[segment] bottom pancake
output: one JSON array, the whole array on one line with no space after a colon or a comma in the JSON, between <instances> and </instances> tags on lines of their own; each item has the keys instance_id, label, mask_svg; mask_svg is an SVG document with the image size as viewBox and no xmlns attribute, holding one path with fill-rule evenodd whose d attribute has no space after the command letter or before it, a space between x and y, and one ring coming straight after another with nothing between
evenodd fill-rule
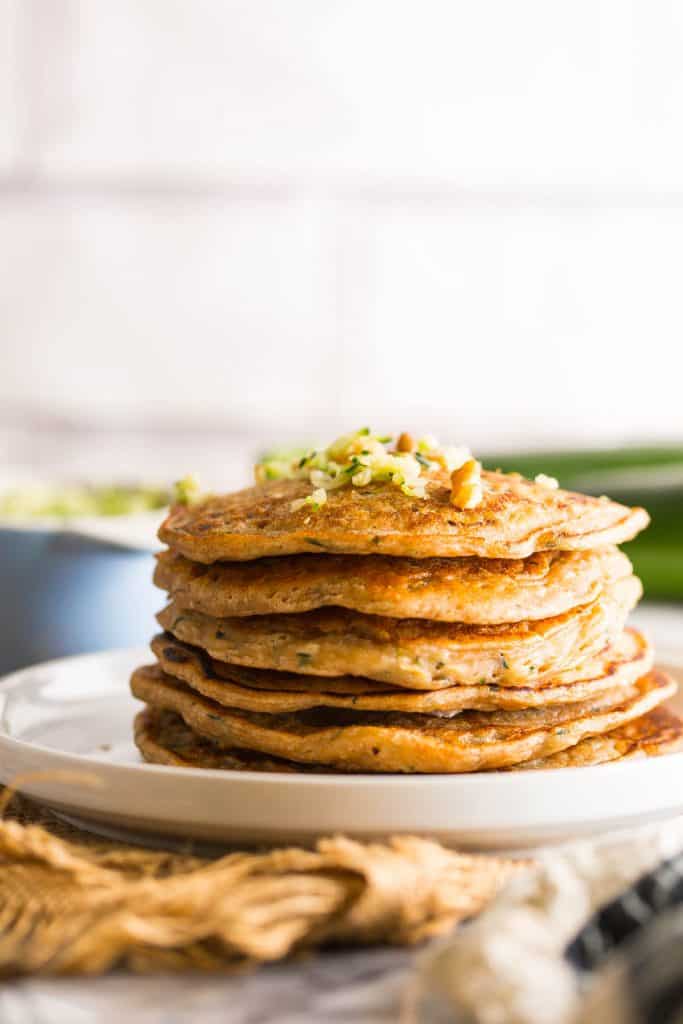
<instances>
[{"instance_id":1,"label":"bottom pancake","mask_svg":"<svg viewBox=\"0 0 683 1024\"><path fill-rule=\"evenodd\" d=\"M179 714L191 730L222 748L250 750L304 764L324 764L343 770L421 773L467 772L505 767L535 758L547 757L579 743L584 738L609 731L650 711L676 691L675 682L656 670L642 677L636 684L578 704L520 711L464 712L448 720L428 715L374 712L351 712L335 708L288 714L270 715L229 709L200 696L167 675L156 665L136 669L130 682L133 695L148 703Z\"/></svg>"},{"instance_id":2,"label":"bottom pancake","mask_svg":"<svg viewBox=\"0 0 683 1024\"><path fill-rule=\"evenodd\" d=\"M573 747L545 758L537 759L514 766L511 770L542 769L576 767L586 767L641 757L652 757L683 750L683 719L669 708L659 706L646 714L615 729L606 734L588 737Z\"/></svg>"},{"instance_id":3,"label":"bottom pancake","mask_svg":"<svg viewBox=\"0 0 683 1024\"><path fill-rule=\"evenodd\" d=\"M242 771L281 772L296 774L315 772L331 773L332 769L317 765L303 765L241 749L223 750L210 741L195 734L175 712L147 706L135 718L135 741L144 759L151 763L187 768ZM636 758L660 756L683 749L683 720L667 707L658 707L644 715L605 734L586 738L573 747L545 758L536 759L512 766L507 771L593 766Z\"/></svg>"},{"instance_id":4,"label":"bottom pancake","mask_svg":"<svg viewBox=\"0 0 683 1024\"><path fill-rule=\"evenodd\" d=\"M323 766L306 766L246 750L236 749L221 749L210 741L194 733L176 713L148 705L136 715L134 726L134 737L136 745L145 760L151 763L180 767L240 771L306 773L311 771L330 772Z\"/></svg>"}]
</instances>

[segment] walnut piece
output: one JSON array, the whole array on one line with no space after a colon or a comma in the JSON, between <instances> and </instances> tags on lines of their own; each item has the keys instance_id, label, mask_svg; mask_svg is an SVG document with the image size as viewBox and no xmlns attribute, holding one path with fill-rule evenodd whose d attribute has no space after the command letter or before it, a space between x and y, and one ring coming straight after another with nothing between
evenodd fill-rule
<instances>
[{"instance_id":1,"label":"walnut piece","mask_svg":"<svg viewBox=\"0 0 683 1024\"><path fill-rule=\"evenodd\" d=\"M483 492L481 480L481 464L474 459L469 459L461 466L451 473L451 503L456 507L462 509L473 509L481 503L483 496Z\"/></svg>"},{"instance_id":2,"label":"walnut piece","mask_svg":"<svg viewBox=\"0 0 683 1024\"><path fill-rule=\"evenodd\" d=\"M416 446L412 435L406 432L402 432L399 437L396 446L396 450L399 452L404 452L409 453L414 451Z\"/></svg>"}]
</instances>

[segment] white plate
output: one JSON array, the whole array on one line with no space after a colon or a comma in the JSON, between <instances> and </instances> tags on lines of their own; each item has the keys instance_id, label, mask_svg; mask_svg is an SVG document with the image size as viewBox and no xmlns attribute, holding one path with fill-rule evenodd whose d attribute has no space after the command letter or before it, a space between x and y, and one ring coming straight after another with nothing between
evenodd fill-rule
<instances>
[{"instance_id":1,"label":"white plate","mask_svg":"<svg viewBox=\"0 0 683 1024\"><path fill-rule=\"evenodd\" d=\"M290 775L173 768L143 764L132 742L132 720L139 705L128 692L130 670L150 659L147 649L99 653L53 661L12 674L0 683L0 780L5 783L27 773L42 773L19 783L22 791L100 831L200 839L230 844L260 842L310 842L320 835L340 832L362 838L405 832L434 836L446 842L478 848L518 848L616 828L683 812L683 753L591 768L440 776L362 775ZM58 776L64 772L80 773L78 777ZM683 671L673 668L681 680Z\"/></svg>"}]
</instances>

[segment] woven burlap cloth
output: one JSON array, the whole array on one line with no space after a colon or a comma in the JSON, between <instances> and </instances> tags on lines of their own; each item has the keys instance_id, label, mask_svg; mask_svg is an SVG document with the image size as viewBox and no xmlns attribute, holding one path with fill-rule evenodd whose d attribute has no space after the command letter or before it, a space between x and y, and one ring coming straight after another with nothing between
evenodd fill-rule
<instances>
[{"instance_id":1,"label":"woven burlap cloth","mask_svg":"<svg viewBox=\"0 0 683 1024\"><path fill-rule=\"evenodd\" d=\"M487 905L510 876L521 868L517 862L499 857L463 854L419 837L394 837L382 843L360 843L341 836L321 839L314 849L286 848L257 852L235 852L212 858L147 850L137 846L97 839L62 822L31 801L5 790L0 796L0 968L2 976L32 975L98 974L116 967L136 972L196 970L219 971L276 960L324 945L414 944L446 932Z\"/></svg>"}]
</instances>

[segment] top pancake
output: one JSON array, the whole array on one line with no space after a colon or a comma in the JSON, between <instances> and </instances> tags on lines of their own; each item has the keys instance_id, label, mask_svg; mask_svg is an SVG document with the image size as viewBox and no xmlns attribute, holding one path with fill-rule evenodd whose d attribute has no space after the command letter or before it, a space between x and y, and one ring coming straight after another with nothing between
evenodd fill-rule
<instances>
[{"instance_id":1,"label":"top pancake","mask_svg":"<svg viewBox=\"0 0 683 1024\"><path fill-rule=\"evenodd\" d=\"M477 556L489 558L525 558L537 551L589 549L631 540L650 520L642 508L629 508L604 498L597 498L549 487L512 474L482 472L483 499L477 507L463 510L452 505L450 481L445 472L427 481L427 498L410 497L391 484L373 483L363 487L343 487L329 492L326 503L315 511L308 506L292 511L292 501L309 495L312 487L307 481L287 479L267 482L232 494L209 497L195 505L175 505L158 532L161 540L193 561L208 563L223 560L243 561L268 556L322 551L357 554L375 553L419 558Z\"/></svg>"}]
</instances>

